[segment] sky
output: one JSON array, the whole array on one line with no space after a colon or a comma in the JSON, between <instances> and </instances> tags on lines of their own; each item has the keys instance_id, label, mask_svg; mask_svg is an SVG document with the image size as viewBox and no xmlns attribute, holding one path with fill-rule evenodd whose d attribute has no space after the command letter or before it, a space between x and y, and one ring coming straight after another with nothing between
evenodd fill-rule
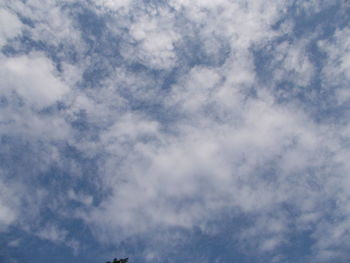
<instances>
[{"instance_id":1,"label":"sky","mask_svg":"<svg viewBox=\"0 0 350 263\"><path fill-rule=\"evenodd\" d=\"M111 0L0 0L0 263L103 263L114 258L129 257L129 263L346 263L350 260L350 2L346 0Z\"/></svg>"}]
</instances>

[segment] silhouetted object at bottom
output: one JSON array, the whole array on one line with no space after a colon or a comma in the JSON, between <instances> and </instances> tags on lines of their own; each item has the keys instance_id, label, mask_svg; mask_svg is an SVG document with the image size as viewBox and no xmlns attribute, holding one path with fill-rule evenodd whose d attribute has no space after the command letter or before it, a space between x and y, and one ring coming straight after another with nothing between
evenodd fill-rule
<instances>
[{"instance_id":1,"label":"silhouetted object at bottom","mask_svg":"<svg viewBox=\"0 0 350 263\"><path fill-rule=\"evenodd\" d=\"M117 260L115 257L112 263L127 263L128 262L128 258L122 259ZM109 260L107 263L111 263Z\"/></svg>"}]
</instances>

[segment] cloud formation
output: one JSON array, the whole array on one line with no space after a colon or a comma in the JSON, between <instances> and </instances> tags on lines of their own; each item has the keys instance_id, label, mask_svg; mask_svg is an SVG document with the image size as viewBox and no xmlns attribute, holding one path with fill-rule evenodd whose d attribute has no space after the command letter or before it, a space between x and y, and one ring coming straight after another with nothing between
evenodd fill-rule
<instances>
[{"instance_id":1,"label":"cloud formation","mask_svg":"<svg viewBox=\"0 0 350 263\"><path fill-rule=\"evenodd\" d=\"M73 249L76 255L83 254L94 241L100 249L113 246L126 253L135 250L136 261L174 262L171 255L177 254L187 262L298 262L348 262L349 225L348 166L350 129L348 114L350 69L348 15L344 10L350 9L346 1L301 1L297 3L290 1L134 1L30 1L5 1L0 7L0 78L0 128L1 140L0 159L0 232L9 233L15 230L32 237L50 241L55 246L65 245ZM223 245L216 250L205 248L208 239ZM193 247L197 252L193 256L186 248ZM8 247L21 249L21 242Z\"/></svg>"}]
</instances>

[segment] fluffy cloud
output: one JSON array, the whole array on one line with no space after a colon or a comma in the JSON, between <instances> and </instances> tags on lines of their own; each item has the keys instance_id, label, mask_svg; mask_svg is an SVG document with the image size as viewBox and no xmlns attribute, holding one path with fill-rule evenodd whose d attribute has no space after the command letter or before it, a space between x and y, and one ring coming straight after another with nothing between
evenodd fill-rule
<instances>
[{"instance_id":1,"label":"fluffy cloud","mask_svg":"<svg viewBox=\"0 0 350 263\"><path fill-rule=\"evenodd\" d=\"M0 10L0 48L5 45L8 40L17 36L20 34L23 26L21 22L15 14L6 9L2 8Z\"/></svg>"},{"instance_id":2,"label":"fluffy cloud","mask_svg":"<svg viewBox=\"0 0 350 263\"><path fill-rule=\"evenodd\" d=\"M24 103L36 108L40 109L48 106L63 99L63 96L70 90L65 84L60 81L59 76L55 76L55 70L51 61L40 54L31 54L28 56L24 56L5 58L2 59L2 64L0 69L3 87L2 92L9 94L14 91L24 102Z\"/></svg>"},{"instance_id":3,"label":"fluffy cloud","mask_svg":"<svg viewBox=\"0 0 350 263\"><path fill-rule=\"evenodd\" d=\"M336 121L325 120L322 112L334 107L332 97L334 92L338 107L348 101L349 65L349 31L347 27L337 29L331 39L324 39L322 27L306 37L296 31L298 16L316 16L331 5L325 2L309 1L294 6L288 1L171 1L167 3L132 1L94 1L94 5L35 1L7 3L15 12L3 9L5 19L14 21L11 32L0 28L1 44L13 43L11 52L3 52L0 58L1 98L0 133L19 142L11 144L9 139L3 143L7 148L0 153L14 152L22 158L6 159L10 165L1 167L14 175L9 181L23 183L22 201L26 192L33 192L28 204L32 209L25 220L18 220L18 213L24 213L20 201L0 195L0 224L3 230L19 221L18 227L41 238L78 249L80 243L69 236L68 232L41 215L40 211L47 210L63 220L80 220L87 225L97 240L116 244L131 237L149 242L142 257L163 261L162 248L192 241L188 233L197 228L209 235L229 235L223 230L239 226L239 217L248 220L230 239L240 251L254 250L256 254L271 256L272 262L281 262L288 257L281 248L289 246L292 237L306 235L312 240L307 245L314 262L345 258L348 240L349 206L348 186L349 126L347 117ZM22 34L33 42L29 48L17 37ZM328 99L320 103L302 98L319 98L323 96ZM327 56L315 58L311 47ZM26 180L21 176L22 170L31 166ZM41 222L44 227L40 230L34 221ZM32 155L41 160L40 165L33 160ZM222 225L212 226L219 218ZM35 184L31 186L24 183L32 180ZM19 152L19 145L28 150ZM15 170L14 165L26 168ZM18 17L27 23L23 26Z\"/></svg>"}]
</instances>

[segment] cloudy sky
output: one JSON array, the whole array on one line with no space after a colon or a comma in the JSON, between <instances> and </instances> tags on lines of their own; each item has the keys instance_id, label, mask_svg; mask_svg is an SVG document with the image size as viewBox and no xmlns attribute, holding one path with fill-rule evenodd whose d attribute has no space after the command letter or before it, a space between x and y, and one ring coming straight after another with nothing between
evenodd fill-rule
<instances>
[{"instance_id":1,"label":"cloudy sky","mask_svg":"<svg viewBox=\"0 0 350 263\"><path fill-rule=\"evenodd\" d=\"M117 257L130 257L130 263L303 263L345 263L350 261L350 3L345 0L100 0L0 0L0 263L102 263Z\"/></svg>"}]
</instances>

